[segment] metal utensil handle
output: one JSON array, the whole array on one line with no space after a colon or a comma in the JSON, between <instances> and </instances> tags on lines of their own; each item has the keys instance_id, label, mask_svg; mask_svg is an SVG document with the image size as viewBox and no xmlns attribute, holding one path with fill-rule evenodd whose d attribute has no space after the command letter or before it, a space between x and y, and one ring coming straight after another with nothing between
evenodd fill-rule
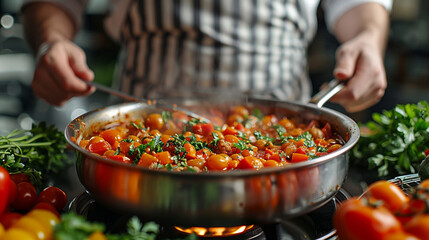
<instances>
[{"instance_id":1,"label":"metal utensil handle","mask_svg":"<svg viewBox=\"0 0 429 240\"><path fill-rule=\"evenodd\" d=\"M110 88L95 82L90 82L84 81L87 85L92 86L93 86L98 90L111 94L129 101L139 102L142 101L142 100L133 96L117 90L115 89Z\"/></svg>"},{"instance_id":2,"label":"metal utensil handle","mask_svg":"<svg viewBox=\"0 0 429 240\"><path fill-rule=\"evenodd\" d=\"M345 85L345 81L340 81L336 79L333 79L322 89L316 94L313 96L309 102L314 104L318 106L317 107L321 108L328 100L342 89L343 89Z\"/></svg>"},{"instance_id":3,"label":"metal utensil handle","mask_svg":"<svg viewBox=\"0 0 429 240\"><path fill-rule=\"evenodd\" d=\"M96 89L116 96L129 101L139 102L144 101L144 99L140 99L133 96L117 90L115 89L110 88L95 82L90 82L84 81L87 85L96 87ZM185 113L189 116L193 118L199 119L204 122L210 123L211 121L207 118L188 110L177 106L173 106L165 103L157 102L156 103L157 105L166 108L171 109L175 111L181 111Z\"/></svg>"}]
</instances>

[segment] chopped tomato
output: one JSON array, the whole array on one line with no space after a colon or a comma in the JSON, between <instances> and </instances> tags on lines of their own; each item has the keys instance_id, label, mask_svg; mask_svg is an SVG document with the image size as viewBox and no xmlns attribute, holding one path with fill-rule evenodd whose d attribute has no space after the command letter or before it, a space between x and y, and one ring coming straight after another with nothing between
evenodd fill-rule
<instances>
[{"instance_id":1,"label":"chopped tomato","mask_svg":"<svg viewBox=\"0 0 429 240\"><path fill-rule=\"evenodd\" d=\"M110 155L112 156L107 156L107 158L115 161L126 163L132 163L132 161L129 157L121 155Z\"/></svg>"},{"instance_id":2,"label":"chopped tomato","mask_svg":"<svg viewBox=\"0 0 429 240\"><path fill-rule=\"evenodd\" d=\"M192 128L193 133L198 134L199 134L205 137L209 135L213 130L214 132L214 126L212 124L208 123L197 123L199 124L195 124Z\"/></svg>"},{"instance_id":3,"label":"chopped tomato","mask_svg":"<svg viewBox=\"0 0 429 240\"><path fill-rule=\"evenodd\" d=\"M295 152L295 153L292 154L291 162L293 163L305 161L309 159L309 156L304 154Z\"/></svg>"},{"instance_id":4,"label":"chopped tomato","mask_svg":"<svg viewBox=\"0 0 429 240\"><path fill-rule=\"evenodd\" d=\"M185 142L184 147L186 151L186 156L185 154L186 159L192 159L196 158L196 151L195 147L191 144L190 143L186 143Z\"/></svg>"}]
</instances>

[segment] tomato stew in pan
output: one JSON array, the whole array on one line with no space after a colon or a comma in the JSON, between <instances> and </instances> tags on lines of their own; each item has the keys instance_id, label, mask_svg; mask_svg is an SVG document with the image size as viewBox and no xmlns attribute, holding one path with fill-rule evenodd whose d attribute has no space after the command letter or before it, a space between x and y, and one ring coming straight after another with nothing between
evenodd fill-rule
<instances>
[{"instance_id":1,"label":"tomato stew in pan","mask_svg":"<svg viewBox=\"0 0 429 240\"><path fill-rule=\"evenodd\" d=\"M112 160L133 164L153 169L179 171L205 172L210 171L221 171L243 169L252 169L256 170L266 167L276 167L303 161L309 161L334 151L342 147L344 142L339 135L332 131L329 122L322 123L315 120L305 123L285 117L278 117L271 114L263 115L259 109L249 109L243 106L236 106L230 110L224 122L206 123L194 118L190 119L184 114L177 112L171 112L153 113L140 120L134 121L109 123L79 142L80 146L90 152Z\"/></svg>"}]
</instances>

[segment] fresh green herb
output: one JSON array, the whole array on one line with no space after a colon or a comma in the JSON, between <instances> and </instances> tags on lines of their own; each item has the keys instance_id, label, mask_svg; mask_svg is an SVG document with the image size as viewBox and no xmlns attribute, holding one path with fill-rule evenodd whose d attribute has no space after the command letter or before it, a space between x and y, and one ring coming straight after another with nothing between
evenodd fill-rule
<instances>
[{"instance_id":1,"label":"fresh green herb","mask_svg":"<svg viewBox=\"0 0 429 240\"><path fill-rule=\"evenodd\" d=\"M186 121L184 127L183 132L192 131L193 126L199 124L199 123L203 123L204 122L199 119L196 118L192 118L188 121Z\"/></svg>"},{"instance_id":2,"label":"fresh green herb","mask_svg":"<svg viewBox=\"0 0 429 240\"><path fill-rule=\"evenodd\" d=\"M138 125L133 122L130 124L137 129L142 130L144 129L142 125L141 124L140 122Z\"/></svg>"},{"instance_id":3,"label":"fresh green herb","mask_svg":"<svg viewBox=\"0 0 429 240\"><path fill-rule=\"evenodd\" d=\"M256 116L259 120L263 120L262 119L264 116L262 112L261 113L260 109L255 108L254 110L253 108L252 115Z\"/></svg>"},{"instance_id":4,"label":"fresh green herb","mask_svg":"<svg viewBox=\"0 0 429 240\"><path fill-rule=\"evenodd\" d=\"M172 112L168 111L162 111L161 114L163 121L166 122L173 119L172 114Z\"/></svg>"},{"instance_id":5,"label":"fresh green herb","mask_svg":"<svg viewBox=\"0 0 429 240\"><path fill-rule=\"evenodd\" d=\"M86 239L95 232L105 232L105 227L102 223L90 222L83 217L72 212L61 215L62 221L55 226L54 231L54 238L58 240L67 240ZM131 217L127 223L126 233L114 234L109 233L105 234L108 240L155 240L161 231L159 225L154 222L148 222L144 224L135 216ZM184 238L174 240L197 240L196 234L191 234Z\"/></svg>"},{"instance_id":6,"label":"fresh green herb","mask_svg":"<svg viewBox=\"0 0 429 240\"><path fill-rule=\"evenodd\" d=\"M260 133L262 132L257 131L256 130L253 134L257 140L265 140L269 142L273 142L275 140L267 135L265 136L264 136Z\"/></svg>"},{"instance_id":7,"label":"fresh green herb","mask_svg":"<svg viewBox=\"0 0 429 240\"><path fill-rule=\"evenodd\" d=\"M215 132L212 133L213 139L209 144L209 145L216 146L217 146L220 140L220 139L217 133Z\"/></svg>"},{"instance_id":8,"label":"fresh green herb","mask_svg":"<svg viewBox=\"0 0 429 240\"><path fill-rule=\"evenodd\" d=\"M371 133L368 135L363 134L352 152L352 163L361 165L371 170L376 169L379 177L394 176L401 174L416 173L419 167L421 162L425 157L424 152L429 147L429 106L425 100L414 104L398 105L390 110L385 110L381 113L373 113L372 120L361 126L369 129Z\"/></svg>"},{"instance_id":9,"label":"fresh green herb","mask_svg":"<svg viewBox=\"0 0 429 240\"><path fill-rule=\"evenodd\" d=\"M327 152L328 149L326 147L318 146L316 148L317 153L318 152Z\"/></svg>"},{"instance_id":10,"label":"fresh green herb","mask_svg":"<svg viewBox=\"0 0 429 240\"><path fill-rule=\"evenodd\" d=\"M283 126L279 125L275 125L271 127L275 128L278 135L278 136L282 137L284 133L285 135L286 131L286 130Z\"/></svg>"},{"instance_id":11,"label":"fresh green herb","mask_svg":"<svg viewBox=\"0 0 429 240\"><path fill-rule=\"evenodd\" d=\"M246 134L240 131L238 131L237 136L239 138L241 138L245 140L248 140Z\"/></svg>"},{"instance_id":12,"label":"fresh green herb","mask_svg":"<svg viewBox=\"0 0 429 240\"><path fill-rule=\"evenodd\" d=\"M251 148L247 146L247 145L243 140L239 140L238 142L233 144L233 148L234 147L240 150L241 151L245 150L245 149L249 150L253 150Z\"/></svg>"},{"instance_id":13,"label":"fresh green herb","mask_svg":"<svg viewBox=\"0 0 429 240\"><path fill-rule=\"evenodd\" d=\"M54 232L55 239L60 240L68 240L83 239L87 239L92 233L97 231L104 232L105 226L101 224L97 223L93 223L89 222L79 215L74 214L73 212L68 212L70 213L62 214L61 218L61 222L55 225Z\"/></svg>"},{"instance_id":14,"label":"fresh green herb","mask_svg":"<svg viewBox=\"0 0 429 240\"><path fill-rule=\"evenodd\" d=\"M63 133L59 132L53 125L47 126L45 122L42 122L36 126L34 123L31 130L15 130L5 136L0 136L0 166L4 167L10 174L20 173L24 173L28 174L36 186L41 186L43 180L47 180L44 177L51 173L57 173L64 169L71 163L71 159L65 155L66 143Z\"/></svg>"}]
</instances>

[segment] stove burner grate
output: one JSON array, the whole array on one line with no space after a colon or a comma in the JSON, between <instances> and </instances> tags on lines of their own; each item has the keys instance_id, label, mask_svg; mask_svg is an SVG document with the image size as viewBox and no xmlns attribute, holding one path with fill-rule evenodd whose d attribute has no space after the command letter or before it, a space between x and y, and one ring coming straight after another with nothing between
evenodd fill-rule
<instances>
[{"instance_id":1,"label":"stove burner grate","mask_svg":"<svg viewBox=\"0 0 429 240\"><path fill-rule=\"evenodd\" d=\"M332 218L335 211L340 204L351 196L343 189L340 189L333 199L319 208L311 212L298 217L281 221L277 223L257 226L252 227L242 233L231 236L220 237L216 236L208 237L201 237L201 239L244 240L306 240L310 239L323 240L332 240L337 239L335 230L332 225ZM121 213L115 212L96 202L86 191L74 198L70 204L69 210L83 216L88 220L92 222L99 222L104 224L109 233L121 233L126 229L126 225L131 216ZM160 232L157 239L164 239L183 238L188 234L179 231L173 226L164 226L160 226Z\"/></svg>"}]
</instances>

